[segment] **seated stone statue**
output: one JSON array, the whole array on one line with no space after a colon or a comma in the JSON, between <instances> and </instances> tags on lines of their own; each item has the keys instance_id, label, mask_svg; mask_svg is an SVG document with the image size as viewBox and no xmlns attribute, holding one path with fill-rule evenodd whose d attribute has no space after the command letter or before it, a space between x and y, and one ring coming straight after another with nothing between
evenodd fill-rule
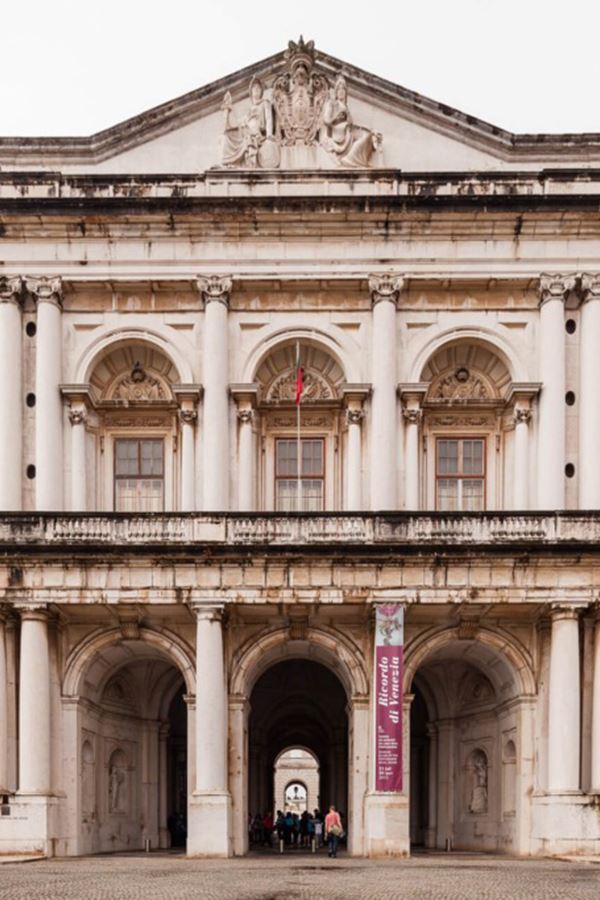
<instances>
[{"instance_id":1,"label":"seated stone statue","mask_svg":"<svg viewBox=\"0 0 600 900\"><path fill-rule=\"evenodd\" d=\"M274 130L274 119L272 103L264 96L264 87L259 79L253 78L250 84L250 108L238 124L233 121L231 93L226 92L222 105L226 113L222 161L225 166L240 166L252 168L261 167L275 167L279 164L277 143L273 140Z\"/></svg>"},{"instance_id":2,"label":"seated stone statue","mask_svg":"<svg viewBox=\"0 0 600 900\"><path fill-rule=\"evenodd\" d=\"M360 168L369 167L373 155L381 143L381 135L363 127L354 125L348 106L346 81L343 76L339 76L323 108L323 125L320 136L321 146L334 157L341 166L351 168Z\"/></svg>"}]
</instances>

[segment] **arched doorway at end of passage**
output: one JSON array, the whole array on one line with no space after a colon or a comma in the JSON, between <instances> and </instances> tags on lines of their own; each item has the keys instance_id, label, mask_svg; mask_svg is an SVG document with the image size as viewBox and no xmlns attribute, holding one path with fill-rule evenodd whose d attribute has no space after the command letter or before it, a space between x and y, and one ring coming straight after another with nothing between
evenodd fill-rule
<instances>
[{"instance_id":1,"label":"arched doorway at end of passage","mask_svg":"<svg viewBox=\"0 0 600 900\"><path fill-rule=\"evenodd\" d=\"M311 751L301 747L285 749L275 760L274 771L274 813L278 810L285 811L289 809L299 815L306 811L313 813L315 809L320 809L319 778L319 761Z\"/></svg>"},{"instance_id":2,"label":"arched doorway at end of passage","mask_svg":"<svg viewBox=\"0 0 600 900\"><path fill-rule=\"evenodd\" d=\"M80 826L78 840L71 852L82 854L144 849L149 840L151 849L185 846L187 815L187 710L184 699L187 689L182 672L165 653L141 639L105 643L91 655L78 680L77 714L78 718L76 757L80 762L80 774L72 800Z\"/></svg>"},{"instance_id":3,"label":"arched doorway at end of passage","mask_svg":"<svg viewBox=\"0 0 600 900\"><path fill-rule=\"evenodd\" d=\"M254 686L250 699L248 792L250 817L275 812L283 806L284 797L277 798L275 773L277 762L285 756L285 751L296 750L315 760L318 767L318 801L324 806L334 803L347 821L348 807L348 742L347 695L336 675L323 664L312 660L294 658L274 664L261 675ZM287 779L286 784L296 781L306 784L305 776Z\"/></svg>"},{"instance_id":4,"label":"arched doorway at end of passage","mask_svg":"<svg viewBox=\"0 0 600 900\"><path fill-rule=\"evenodd\" d=\"M531 715L530 706L519 702L523 691L521 674L502 650L480 641L450 637L425 657L415 672L412 684L413 699L410 716L410 844L428 848L519 853L520 818L524 813L533 773L523 766L520 791L516 782L516 753L527 727L526 716Z\"/></svg>"}]
</instances>

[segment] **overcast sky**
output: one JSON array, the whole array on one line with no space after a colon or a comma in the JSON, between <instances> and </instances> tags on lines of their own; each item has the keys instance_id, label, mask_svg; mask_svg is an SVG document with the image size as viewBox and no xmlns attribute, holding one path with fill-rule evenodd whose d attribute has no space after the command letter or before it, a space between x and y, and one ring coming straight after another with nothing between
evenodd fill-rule
<instances>
[{"instance_id":1,"label":"overcast sky","mask_svg":"<svg viewBox=\"0 0 600 900\"><path fill-rule=\"evenodd\" d=\"M345 0L139 0L0 0L2 40L0 55L0 135L88 135L282 50L290 38L314 39L318 49L492 123L516 132L600 131L600 3L596 0Z\"/></svg>"}]
</instances>

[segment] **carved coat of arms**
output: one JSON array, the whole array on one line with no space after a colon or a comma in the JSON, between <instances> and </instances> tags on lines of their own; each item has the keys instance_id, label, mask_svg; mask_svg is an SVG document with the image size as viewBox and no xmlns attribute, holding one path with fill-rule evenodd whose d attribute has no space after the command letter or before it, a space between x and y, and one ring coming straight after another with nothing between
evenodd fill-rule
<instances>
[{"instance_id":1,"label":"carved coat of arms","mask_svg":"<svg viewBox=\"0 0 600 900\"><path fill-rule=\"evenodd\" d=\"M291 41L284 55L289 69L275 80L273 88L273 101L276 112L278 127L282 141L286 146L298 143L309 145L316 143L321 125L322 110L329 91L327 80L323 75L312 71L314 60L314 41L305 43L301 37L298 43Z\"/></svg>"}]
</instances>

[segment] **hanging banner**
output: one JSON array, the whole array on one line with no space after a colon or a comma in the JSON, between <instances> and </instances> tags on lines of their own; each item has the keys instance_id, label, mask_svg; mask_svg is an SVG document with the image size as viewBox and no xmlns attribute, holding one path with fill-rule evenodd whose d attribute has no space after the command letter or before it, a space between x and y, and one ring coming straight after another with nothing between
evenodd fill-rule
<instances>
[{"instance_id":1,"label":"hanging banner","mask_svg":"<svg viewBox=\"0 0 600 900\"><path fill-rule=\"evenodd\" d=\"M376 791L391 792L401 792L403 785L403 761L402 748L403 726L403 698L402 694L404 611L402 605L383 605L376 608L376 750Z\"/></svg>"}]
</instances>

